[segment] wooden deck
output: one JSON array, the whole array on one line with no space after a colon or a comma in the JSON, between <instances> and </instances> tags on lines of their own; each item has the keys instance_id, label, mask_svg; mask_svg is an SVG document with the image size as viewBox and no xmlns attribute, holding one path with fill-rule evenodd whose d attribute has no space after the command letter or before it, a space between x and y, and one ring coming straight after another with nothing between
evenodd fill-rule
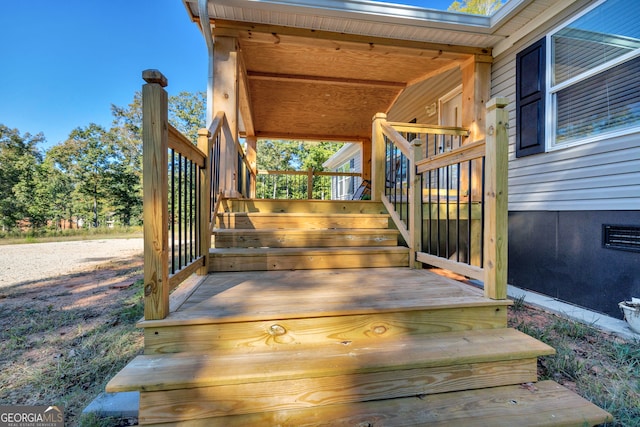
<instances>
[{"instance_id":1,"label":"wooden deck","mask_svg":"<svg viewBox=\"0 0 640 427\"><path fill-rule=\"evenodd\" d=\"M428 271L405 268L380 268L376 269L343 269L245 272L239 273L217 273L208 275L166 321L173 319L197 323L200 319L218 318L222 322L293 318L302 316L309 317L323 317L350 314L364 314L458 307L495 306L497 302L484 297L482 291L474 287ZM503 305L509 305L510 301L504 301ZM470 325L477 319L470 319Z\"/></svg>"},{"instance_id":2,"label":"wooden deck","mask_svg":"<svg viewBox=\"0 0 640 427\"><path fill-rule=\"evenodd\" d=\"M437 421L444 425L502 425L496 420L522 418L524 425L592 425L606 421L610 415L551 382L541 385L542 394L529 395L519 389L521 384L537 382L537 357L555 353L552 348L507 326L508 299L489 299L481 289L426 270L409 268L409 249L401 243L378 202L307 203L244 201L227 206L216 218L220 227L213 231L214 243L209 255L209 275L190 279L172 293L167 317L140 321L145 337L145 354L137 357L108 383L107 392L140 390L140 425L231 426L247 425L318 426L322 425L421 426ZM377 246L383 234L386 246Z\"/></svg>"},{"instance_id":3,"label":"wooden deck","mask_svg":"<svg viewBox=\"0 0 640 427\"><path fill-rule=\"evenodd\" d=\"M145 330L145 354L136 358L108 384L107 391L141 390L140 423L147 425L233 426L248 425L320 426L327 425L417 426L439 422L443 425L510 425L517 418L530 425L592 425L607 420L608 414L554 383L541 383L541 393L530 393L518 385L537 381L536 357L553 353L554 349L506 326L507 301L488 300L478 288L425 270L404 268L346 269L215 273L187 284L173 294L173 311L166 319L139 322ZM579 407L584 413L567 415Z\"/></svg>"}]
</instances>

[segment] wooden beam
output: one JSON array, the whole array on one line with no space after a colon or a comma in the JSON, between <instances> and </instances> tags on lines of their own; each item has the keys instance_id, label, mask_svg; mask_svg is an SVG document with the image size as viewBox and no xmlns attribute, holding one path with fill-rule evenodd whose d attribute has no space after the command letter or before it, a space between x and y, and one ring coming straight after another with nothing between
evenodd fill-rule
<instances>
[{"instance_id":1,"label":"wooden beam","mask_svg":"<svg viewBox=\"0 0 640 427\"><path fill-rule=\"evenodd\" d=\"M217 112L224 111L231 133L235 139L238 133L238 120L237 116L239 108L239 89L238 85L239 69L237 39L230 37L223 37L215 36L214 61L214 66L213 111Z\"/></svg>"},{"instance_id":2,"label":"wooden beam","mask_svg":"<svg viewBox=\"0 0 640 427\"><path fill-rule=\"evenodd\" d=\"M486 126L486 104L489 100L490 94L491 63L484 61L477 57L472 57L461 66L463 86L462 101L462 127L469 129L470 136L466 142L468 143L483 139Z\"/></svg>"},{"instance_id":3,"label":"wooden beam","mask_svg":"<svg viewBox=\"0 0 640 427\"><path fill-rule=\"evenodd\" d=\"M256 130L256 137L260 139L279 139L292 140L315 141L326 141L349 142L356 142L361 140L366 135L339 135L317 134L308 134L288 132L264 131Z\"/></svg>"},{"instance_id":4,"label":"wooden beam","mask_svg":"<svg viewBox=\"0 0 640 427\"><path fill-rule=\"evenodd\" d=\"M221 190L229 197L234 197L236 193L236 180L238 171L237 156L235 145L238 135L239 87L238 83L239 75L238 50L237 39L230 37L218 37L214 41L214 68L213 111L225 113L225 117L221 141L220 164L222 168L220 172L220 180Z\"/></svg>"},{"instance_id":5,"label":"wooden beam","mask_svg":"<svg viewBox=\"0 0 640 427\"><path fill-rule=\"evenodd\" d=\"M214 26L213 35L223 35L234 36L249 39L257 42L280 43L288 43L292 42L310 44L316 47L321 46L321 42L325 41L328 47L337 48L352 48L373 50L379 47L396 54L426 56L430 55L434 58L450 57L458 57L458 54L486 56L492 58L491 48L484 48L407 40L386 38L316 30L225 20L213 20Z\"/></svg>"},{"instance_id":6,"label":"wooden beam","mask_svg":"<svg viewBox=\"0 0 640 427\"><path fill-rule=\"evenodd\" d=\"M239 63L239 79L238 83L239 89L239 108L242 119L244 125L245 135L250 136L255 135L253 105L251 98L251 94L249 87L247 72L242 55L238 57Z\"/></svg>"},{"instance_id":7,"label":"wooden beam","mask_svg":"<svg viewBox=\"0 0 640 427\"><path fill-rule=\"evenodd\" d=\"M347 85L371 87L383 87L404 88L406 85L402 82L366 80L358 79L342 78L326 77L302 75L295 75L257 72L253 71L248 71L247 75L249 79L254 80L284 81L291 82L312 83L334 85Z\"/></svg>"}]
</instances>

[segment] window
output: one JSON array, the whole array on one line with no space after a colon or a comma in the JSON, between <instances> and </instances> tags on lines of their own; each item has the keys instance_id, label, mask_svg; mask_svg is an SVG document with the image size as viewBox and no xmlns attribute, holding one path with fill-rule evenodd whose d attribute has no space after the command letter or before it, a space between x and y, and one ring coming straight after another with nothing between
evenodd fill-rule
<instances>
[{"instance_id":1,"label":"window","mask_svg":"<svg viewBox=\"0 0 640 427\"><path fill-rule=\"evenodd\" d=\"M551 150L593 141L606 137L640 130L640 26L636 24L640 11L640 2L620 0L599 1L594 6L552 32L548 36L519 53L516 60L517 137L516 155L519 157L544 151L545 146Z\"/></svg>"}]
</instances>

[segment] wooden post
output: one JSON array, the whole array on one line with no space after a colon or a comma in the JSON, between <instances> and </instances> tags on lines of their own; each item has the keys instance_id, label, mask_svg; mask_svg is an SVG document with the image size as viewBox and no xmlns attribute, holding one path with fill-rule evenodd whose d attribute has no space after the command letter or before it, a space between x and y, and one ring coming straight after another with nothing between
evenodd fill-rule
<instances>
[{"instance_id":1,"label":"wooden post","mask_svg":"<svg viewBox=\"0 0 640 427\"><path fill-rule=\"evenodd\" d=\"M210 133L208 129L204 128L198 130L198 136L197 145L200 150L205 153L205 167L200 169L200 210L199 215L200 225L200 252L204 257L204 263L202 267L198 269L197 274L202 275L208 274L209 257L209 250L211 246L211 232L210 221L212 213L211 210L211 157L211 152Z\"/></svg>"},{"instance_id":2,"label":"wooden post","mask_svg":"<svg viewBox=\"0 0 640 427\"><path fill-rule=\"evenodd\" d=\"M313 168L309 166L307 173L307 182L308 196L308 200L312 200L313 198Z\"/></svg>"},{"instance_id":3,"label":"wooden post","mask_svg":"<svg viewBox=\"0 0 640 427\"><path fill-rule=\"evenodd\" d=\"M410 174L409 176L410 182L410 186L409 201L410 205L409 222L409 230L412 241L410 244L410 254L409 267L418 269L422 268L422 263L416 261L416 253L421 251L422 247L422 203L423 195L421 183L421 178L420 174L416 173L416 163L424 158L422 147L422 141L419 139L414 139L411 143Z\"/></svg>"},{"instance_id":4,"label":"wooden post","mask_svg":"<svg viewBox=\"0 0 640 427\"><path fill-rule=\"evenodd\" d=\"M221 171L220 178L221 191L228 197L237 197L236 181L238 174L237 150L234 143L238 138L239 86L238 81L239 68L237 46L237 38L216 35L214 43L214 65L213 108L214 112L224 111L228 128L223 134L221 147L220 162Z\"/></svg>"},{"instance_id":5,"label":"wooden post","mask_svg":"<svg viewBox=\"0 0 640 427\"><path fill-rule=\"evenodd\" d=\"M251 169L251 173L250 194L247 196L250 198L256 198L256 186L257 164L257 137L253 136L248 136L245 138L246 142L246 157Z\"/></svg>"},{"instance_id":6,"label":"wooden post","mask_svg":"<svg viewBox=\"0 0 640 427\"><path fill-rule=\"evenodd\" d=\"M364 139L360 142L361 146L362 179L371 182L372 176L372 148L371 139Z\"/></svg>"},{"instance_id":7,"label":"wooden post","mask_svg":"<svg viewBox=\"0 0 640 427\"><path fill-rule=\"evenodd\" d=\"M507 131L508 113L504 108L509 103L507 98L494 98L487 103L486 157L485 164L485 227L484 250L484 293L486 297L494 299L507 299L507 265L508 243L508 139Z\"/></svg>"},{"instance_id":8,"label":"wooden post","mask_svg":"<svg viewBox=\"0 0 640 427\"><path fill-rule=\"evenodd\" d=\"M145 70L142 75L147 84L143 85L142 93L143 113L143 205L144 237L144 291L145 301L144 314L146 320L164 319L169 314L169 293L170 289L169 278L168 239L168 100L167 92L163 88L167 86L167 79L158 70Z\"/></svg>"},{"instance_id":9,"label":"wooden post","mask_svg":"<svg viewBox=\"0 0 640 427\"><path fill-rule=\"evenodd\" d=\"M383 113L377 113L373 118L372 128L371 169L371 200L377 201L381 201L382 199L381 195L384 194L386 178L385 175L385 148L384 137L381 124L386 121L387 116Z\"/></svg>"},{"instance_id":10,"label":"wooden post","mask_svg":"<svg viewBox=\"0 0 640 427\"><path fill-rule=\"evenodd\" d=\"M478 141L485 138L487 109L486 104L490 96L491 63L487 62L486 57L473 56L461 66L462 76L462 127L469 129L470 134L462 144ZM480 201L482 192L481 185L481 161L473 161L470 178L467 169L463 168L460 179L462 188L468 188L468 183L471 179L472 189L471 200Z\"/></svg>"}]
</instances>

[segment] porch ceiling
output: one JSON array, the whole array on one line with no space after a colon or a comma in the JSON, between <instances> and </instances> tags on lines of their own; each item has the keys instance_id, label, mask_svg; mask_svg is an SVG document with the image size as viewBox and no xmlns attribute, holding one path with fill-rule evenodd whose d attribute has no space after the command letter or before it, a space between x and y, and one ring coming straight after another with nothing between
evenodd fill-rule
<instances>
[{"instance_id":1,"label":"porch ceiling","mask_svg":"<svg viewBox=\"0 0 640 427\"><path fill-rule=\"evenodd\" d=\"M338 140L360 140L370 138L372 116L378 112L386 112L404 89L410 85L457 66L472 57L480 56L490 58L483 49L394 40L271 26L252 25L226 21L215 21L212 36L232 36L238 39L241 69L240 76L247 90L241 93L241 104L245 105L243 119L247 133L260 137Z\"/></svg>"}]
</instances>

